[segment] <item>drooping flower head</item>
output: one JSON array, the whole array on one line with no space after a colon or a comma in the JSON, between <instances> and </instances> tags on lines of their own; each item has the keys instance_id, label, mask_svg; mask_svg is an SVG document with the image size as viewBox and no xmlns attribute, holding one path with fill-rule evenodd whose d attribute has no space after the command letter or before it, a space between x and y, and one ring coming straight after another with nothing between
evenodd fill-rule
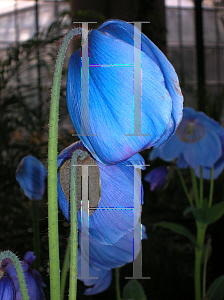
<instances>
[{"instance_id":1,"label":"drooping flower head","mask_svg":"<svg viewBox=\"0 0 224 300\"><path fill-rule=\"evenodd\" d=\"M223 130L219 123L210 118L202 112L197 112L192 108L184 108L183 114L183 118L175 134L163 145L159 148L154 148L150 155L151 160L158 157L166 161L170 161L177 159L179 165L192 167L195 170L201 167L209 168L213 167L222 154L222 143L219 136Z\"/></svg>"},{"instance_id":2,"label":"drooping flower head","mask_svg":"<svg viewBox=\"0 0 224 300\"><path fill-rule=\"evenodd\" d=\"M95 161L81 141L73 144L69 147L62 151L58 158L58 166L60 169L58 173L58 197L59 205L65 217L70 221L70 170L71 156L75 150L78 155L77 165L89 165L89 233L90 237L102 244L114 244L124 235L128 232L132 231L133 227L137 224L140 214L140 206L142 202L141 187L141 177L135 170L134 164L139 167L144 166L144 160L138 153L129 159L116 165L108 166ZM77 204L78 216L78 228L81 229L81 183L82 167L76 167ZM83 210L84 215L88 213Z\"/></svg>"},{"instance_id":3,"label":"drooping flower head","mask_svg":"<svg viewBox=\"0 0 224 300\"><path fill-rule=\"evenodd\" d=\"M4 258L1 264L0 273L0 295L4 297L0 299L15 300L22 300L21 292L20 289L17 275L16 270L11 260L7 258ZM21 262L28 291L29 299L36 300L46 300L42 289L45 285L42 280L41 276L39 272L31 268L32 263L35 259L33 252L29 251L24 255L24 257Z\"/></svg>"},{"instance_id":4,"label":"drooping flower head","mask_svg":"<svg viewBox=\"0 0 224 300\"><path fill-rule=\"evenodd\" d=\"M29 156L24 157L21 161L16 171L16 179L20 185L24 193L29 199L34 200L41 200L43 196L45 189L45 181L46 169L42 163L36 158L33 156L29 155Z\"/></svg>"},{"instance_id":5,"label":"drooping flower head","mask_svg":"<svg viewBox=\"0 0 224 300\"><path fill-rule=\"evenodd\" d=\"M155 189L163 186L167 181L168 167L166 166L162 166L158 167L149 172L143 179L151 184L150 189L151 191L155 190Z\"/></svg>"},{"instance_id":6,"label":"drooping flower head","mask_svg":"<svg viewBox=\"0 0 224 300\"><path fill-rule=\"evenodd\" d=\"M135 227L135 230L139 230L142 225L142 235L137 236L137 240L133 241L133 230L122 237L116 244L112 245L103 245L99 243L95 240L90 238L89 241L89 272L91 277L98 277L98 279L81 279L86 286L93 286L85 290L85 295L91 295L99 293L106 290L110 285L112 276L111 275L111 269L121 267L128 263L131 263L138 255L141 248L141 239L147 239L145 231L145 227L138 222ZM78 255L78 280L81 274L81 259L85 259L87 256L87 249L79 248ZM133 246L134 241L136 244L134 256L133 254L134 244ZM82 236L85 240L89 238L85 236ZM81 232L79 234L79 240L81 237Z\"/></svg>"},{"instance_id":7,"label":"drooping flower head","mask_svg":"<svg viewBox=\"0 0 224 300\"><path fill-rule=\"evenodd\" d=\"M108 165L117 163L128 159L145 148L149 148L154 145L162 145L175 131L182 117L183 100L177 76L172 66L163 54L148 38L132 25L120 20L108 20L97 29L92 30L89 35L89 108L83 107L81 82L82 78L82 57L81 49L72 54L70 60L67 81L67 103L69 114L77 133L85 146L96 160ZM136 98L140 99L140 107L134 108L133 96L135 83L134 76L136 69L140 77L139 87L136 83ZM137 66L134 60L134 50L141 58ZM141 47L137 48L135 44L136 39L141 39ZM134 117L137 113L141 116L137 123ZM136 135L135 126L141 129ZM140 113L135 110L141 109Z\"/></svg>"}]
</instances>

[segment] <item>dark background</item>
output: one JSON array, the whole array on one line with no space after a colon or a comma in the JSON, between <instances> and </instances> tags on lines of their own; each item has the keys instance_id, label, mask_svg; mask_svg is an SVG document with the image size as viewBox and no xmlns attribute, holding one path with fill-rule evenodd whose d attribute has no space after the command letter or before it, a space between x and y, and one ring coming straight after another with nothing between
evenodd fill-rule
<instances>
[{"instance_id":1,"label":"dark background","mask_svg":"<svg viewBox=\"0 0 224 300\"><path fill-rule=\"evenodd\" d=\"M143 32L166 54L177 68L182 89L188 105L205 112L218 121L222 121L223 90L222 77L217 77L217 85L215 89L209 85L206 66L206 47L201 30L203 26L203 20L195 25L195 42L192 52L194 56L194 67L192 61L192 69L195 73L195 81L189 85L189 78L184 69L184 65L180 63L184 45L178 44L177 49L167 44L166 12L163 0L112 1L94 0L71 1L71 10L59 16L47 30L41 31L36 21L36 33L32 39L24 42L17 41L8 47L0 49L1 59L0 76L1 82L0 155L0 250L10 249L21 258L28 251L33 249L33 240L31 202L22 193L18 184L15 179L15 171L20 161L25 155L32 154L43 162L46 167L47 159L48 125L51 84L54 64L61 38L73 26L70 21L98 21L97 27L105 20L111 18L116 18L128 21L150 21L150 24L143 25ZM148 239L143 242L143 276L151 277L151 280L140 280L148 299L155 300L170 299L194 299L194 249L188 240L165 229L153 229L153 224L160 221L171 221L185 225L195 233L194 221L191 215L183 216L183 211L188 205L177 174L173 171L165 188L151 192L149 184L143 181L144 187L144 201L142 217L142 222L146 227ZM215 278L224 273L224 218L209 227L206 238L211 237L213 251L208 266L208 287ZM68 56L65 60L65 68L61 92L59 124L59 152L75 140L73 134L75 132L68 116L65 100L66 72L68 57L77 46L73 41L68 50ZM43 201L38 201L41 237L41 267L40 271L47 286L45 298L49 298L48 235L47 212L47 197L46 192ZM84 286L79 281L78 290L78 299L116 299L114 277L109 290L95 296L83 296ZM69 224L59 210L60 253L62 261L69 232ZM223 174L215 182L215 189L214 202L223 201ZM127 282L124 278L132 275L132 263L120 269L120 282L122 289ZM223 60L217 61L222 49L218 43L216 55L214 59L214 69L218 63L222 67ZM162 163L157 159L144 171L143 175ZM200 19L200 2L196 1L194 15ZM148 164L149 150L141 152ZM185 171L187 183L190 189L189 172ZM205 181L205 196L209 191L209 184ZM23 77L27 69L30 73L29 79ZM41 9L37 0L34 9ZM41 20L40 12L37 20ZM220 12L218 7L216 13Z\"/></svg>"}]
</instances>

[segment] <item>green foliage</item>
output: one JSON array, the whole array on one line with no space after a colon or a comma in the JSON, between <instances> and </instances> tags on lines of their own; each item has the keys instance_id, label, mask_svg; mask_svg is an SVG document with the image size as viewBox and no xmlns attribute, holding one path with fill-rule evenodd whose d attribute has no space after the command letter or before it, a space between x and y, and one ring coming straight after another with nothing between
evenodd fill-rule
<instances>
[{"instance_id":1,"label":"green foliage","mask_svg":"<svg viewBox=\"0 0 224 300\"><path fill-rule=\"evenodd\" d=\"M209 288L207 292L207 299L210 300L223 300L224 296L224 275L222 275L213 282Z\"/></svg>"},{"instance_id":2,"label":"green foliage","mask_svg":"<svg viewBox=\"0 0 224 300\"><path fill-rule=\"evenodd\" d=\"M158 227L157 226L172 230L172 231L182 235L186 237L192 242L194 246L198 246L197 245L196 237L186 228L184 226L169 222L160 222L155 224L154 223L154 227Z\"/></svg>"},{"instance_id":3,"label":"green foliage","mask_svg":"<svg viewBox=\"0 0 224 300\"><path fill-rule=\"evenodd\" d=\"M123 299L126 300L147 300L146 296L143 289L141 285L138 281L134 280L130 280L126 285L123 290Z\"/></svg>"},{"instance_id":4,"label":"green foliage","mask_svg":"<svg viewBox=\"0 0 224 300\"><path fill-rule=\"evenodd\" d=\"M224 213L224 202L220 202L216 204L211 207L208 207L206 201L204 201L204 207L200 208L197 208L193 206L189 207L186 210L185 208L184 215L185 215L188 213L192 212L196 220L205 226L209 226L208 225L213 223L220 219Z\"/></svg>"}]
</instances>

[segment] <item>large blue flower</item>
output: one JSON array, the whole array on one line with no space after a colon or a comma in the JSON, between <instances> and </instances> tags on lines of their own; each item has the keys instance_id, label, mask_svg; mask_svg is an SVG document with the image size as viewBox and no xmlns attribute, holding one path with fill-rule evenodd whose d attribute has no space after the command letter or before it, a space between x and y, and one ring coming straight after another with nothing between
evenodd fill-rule
<instances>
[{"instance_id":1,"label":"large blue flower","mask_svg":"<svg viewBox=\"0 0 224 300\"><path fill-rule=\"evenodd\" d=\"M88 279L82 280L84 284L88 286L93 285L93 286L85 291L84 295L91 295L99 293L107 289L111 282L111 269L121 267L128 263L133 262L133 257L136 258L139 253L141 245L141 235L136 238L135 242L137 247L135 247L136 251L133 256L133 229L132 231L123 236L116 244L112 245L103 245L94 240L90 238L89 241L89 271L91 277L98 277L98 279ZM81 259L85 260L87 256L86 249L79 249L78 254L78 276L80 276L81 264ZM142 239L146 239L145 227L142 225ZM139 221L134 229L139 231L141 225ZM89 238L85 236L82 236L86 240ZM80 232L79 234L79 239L82 237Z\"/></svg>"},{"instance_id":2,"label":"large blue flower","mask_svg":"<svg viewBox=\"0 0 224 300\"><path fill-rule=\"evenodd\" d=\"M166 161L171 161L178 158L179 163L186 167L187 165L197 170L200 166L204 167L209 168L213 167L222 154L222 144L219 135L223 130L219 123L210 118L202 112L197 112L192 108L184 108L183 118L175 134L163 145L159 148L154 148L151 153L150 156L151 159L158 157Z\"/></svg>"},{"instance_id":3,"label":"large blue flower","mask_svg":"<svg viewBox=\"0 0 224 300\"><path fill-rule=\"evenodd\" d=\"M18 279L15 267L10 259L7 258L2 260L0 272L0 295L3 295L4 297L0 299L15 300L22 300ZM42 280L41 276L38 271L31 268L31 266L35 258L32 251L28 251L24 256L23 260L21 262L28 291L29 299L36 300L46 300L42 289L45 285ZM4 298L7 294L8 298ZM9 290L11 286L11 291Z\"/></svg>"},{"instance_id":4,"label":"large blue flower","mask_svg":"<svg viewBox=\"0 0 224 300\"><path fill-rule=\"evenodd\" d=\"M143 34L138 29L135 33L141 40L141 50L134 47L134 31L134 26L123 21L117 20L109 20L101 25L97 30L92 30L89 35L89 109L81 108L81 78L82 74L81 49L75 52L70 58L67 82L67 105L70 116L77 133L85 146L97 160L106 164L114 164L126 160L142 150L155 145L160 146L174 133L182 117L183 100L177 76L172 66L160 50ZM136 52L141 51L141 61L137 68L141 73L141 85L138 94L141 98L141 134L133 135L135 126L140 126L133 123L134 114L133 109L134 48ZM82 134L83 130L87 135ZM85 115L87 110L89 114Z\"/></svg>"},{"instance_id":5,"label":"large blue flower","mask_svg":"<svg viewBox=\"0 0 224 300\"><path fill-rule=\"evenodd\" d=\"M89 172L89 201L90 205L89 216L89 231L90 237L103 244L114 244L125 234L131 231L138 221L140 215L141 195L141 178L138 172L135 171L134 164L140 167L144 165L144 160L139 153L129 159L116 165L108 166L94 161L90 154L80 141L65 149L58 157L58 165L60 169L58 173L58 197L59 205L65 217L69 220L70 182L70 164L72 153L75 151L80 154L80 157L85 156L87 157L78 164L96 165ZM78 190L77 194L78 202L78 227L81 228L81 214L80 205L81 197L81 181L77 181ZM81 178L81 167L76 167L80 169L77 174L77 178ZM100 186L101 192L95 186ZM88 212L83 211L84 214ZM134 173L136 177L134 179Z\"/></svg>"},{"instance_id":6,"label":"large blue flower","mask_svg":"<svg viewBox=\"0 0 224 300\"><path fill-rule=\"evenodd\" d=\"M24 193L29 199L34 200L41 200L43 196L45 189L45 182L46 170L43 164L36 158L30 155L25 157L24 157L21 161L16 171L16 179L20 185Z\"/></svg>"}]
</instances>

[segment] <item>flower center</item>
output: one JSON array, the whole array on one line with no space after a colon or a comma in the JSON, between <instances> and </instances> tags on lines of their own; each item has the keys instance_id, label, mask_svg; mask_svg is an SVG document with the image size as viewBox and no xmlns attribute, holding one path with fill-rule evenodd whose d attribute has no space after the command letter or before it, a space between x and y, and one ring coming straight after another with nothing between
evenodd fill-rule
<instances>
[{"instance_id":1,"label":"flower center","mask_svg":"<svg viewBox=\"0 0 224 300\"><path fill-rule=\"evenodd\" d=\"M89 215L92 215L97 207L101 197L101 188L100 173L99 168L96 162L89 156L88 152L80 150L76 150L78 154L77 155L77 165L76 169L77 205L77 210L78 212L81 208L82 190L82 186L88 186L89 213ZM64 163L60 169L60 183L63 191L68 202L70 201L70 187L71 165L71 158ZM84 172L88 172L88 176L84 176Z\"/></svg>"},{"instance_id":2,"label":"flower center","mask_svg":"<svg viewBox=\"0 0 224 300\"><path fill-rule=\"evenodd\" d=\"M194 143L200 141L205 135L205 130L203 125L196 122L194 121L196 120L191 120L187 119L180 124L176 132L179 138L183 141L187 143Z\"/></svg>"}]
</instances>

